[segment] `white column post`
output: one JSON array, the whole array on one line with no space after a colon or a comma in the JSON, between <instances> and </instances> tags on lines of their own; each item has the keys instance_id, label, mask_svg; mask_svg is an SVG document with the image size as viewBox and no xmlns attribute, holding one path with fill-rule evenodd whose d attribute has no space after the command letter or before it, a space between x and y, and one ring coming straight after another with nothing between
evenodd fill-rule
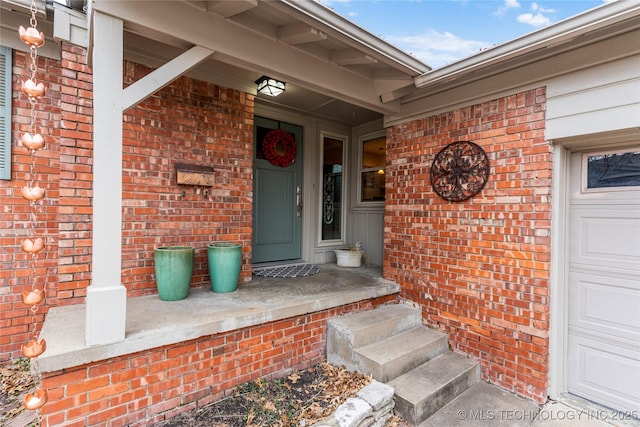
<instances>
[{"instance_id":1,"label":"white column post","mask_svg":"<svg viewBox=\"0 0 640 427\"><path fill-rule=\"evenodd\" d=\"M122 139L123 55L123 24L122 20L95 11L93 25L93 92L94 96L93 207L92 281L87 290L86 303L86 345L106 344L123 340L125 336L126 310L126 288L121 284L122 226Z\"/></svg>"}]
</instances>

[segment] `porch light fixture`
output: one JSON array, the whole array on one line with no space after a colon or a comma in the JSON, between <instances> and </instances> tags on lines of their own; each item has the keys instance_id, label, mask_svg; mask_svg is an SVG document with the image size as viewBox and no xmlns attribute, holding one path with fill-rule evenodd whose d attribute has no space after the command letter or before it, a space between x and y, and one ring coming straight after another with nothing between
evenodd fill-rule
<instances>
[{"instance_id":1,"label":"porch light fixture","mask_svg":"<svg viewBox=\"0 0 640 427\"><path fill-rule=\"evenodd\" d=\"M266 76L263 76L255 82L257 85L257 91L262 94L270 96L275 97L281 94L285 91L285 83L271 78Z\"/></svg>"}]
</instances>

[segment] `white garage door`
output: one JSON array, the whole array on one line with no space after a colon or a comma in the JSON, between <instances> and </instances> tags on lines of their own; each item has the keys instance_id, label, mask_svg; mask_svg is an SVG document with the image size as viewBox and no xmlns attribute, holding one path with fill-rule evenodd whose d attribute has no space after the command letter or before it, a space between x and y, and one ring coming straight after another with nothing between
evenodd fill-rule
<instances>
[{"instance_id":1,"label":"white garage door","mask_svg":"<svg viewBox=\"0 0 640 427\"><path fill-rule=\"evenodd\" d=\"M569 392L606 406L625 411L640 411L640 146L631 149L593 153L573 153L571 159L571 194L569 214L569 247L568 384Z\"/></svg>"}]
</instances>

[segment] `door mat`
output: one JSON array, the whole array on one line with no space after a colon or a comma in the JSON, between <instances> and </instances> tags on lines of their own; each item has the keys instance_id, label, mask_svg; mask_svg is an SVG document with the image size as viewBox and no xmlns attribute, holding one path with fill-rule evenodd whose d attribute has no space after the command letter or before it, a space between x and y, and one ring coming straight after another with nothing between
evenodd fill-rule
<instances>
[{"instance_id":1,"label":"door mat","mask_svg":"<svg viewBox=\"0 0 640 427\"><path fill-rule=\"evenodd\" d=\"M253 272L254 275L263 277L284 278L291 278L308 276L313 275L319 272L319 268L317 266L310 264L304 264L300 265L282 266L262 269Z\"/></svg>"}]
</instances>

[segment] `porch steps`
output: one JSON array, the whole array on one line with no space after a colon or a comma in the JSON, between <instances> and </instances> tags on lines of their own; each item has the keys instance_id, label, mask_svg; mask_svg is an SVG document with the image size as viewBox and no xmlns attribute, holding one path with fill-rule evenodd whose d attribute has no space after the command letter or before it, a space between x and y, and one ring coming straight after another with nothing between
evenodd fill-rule
<instances>
[{"instance_id":1,"label":"porch steps","mask_svg":"<svg viewBox=\"0 0 640 427\"><path fill-rule=\"evenodd\" d=\"M330 364L343 365L350 370L372 375L374 379L387 383L394 388L396 411L408 422L414 425L420 424L480 379L479 363L449 350L446 334L423 327L420 309L401 304L394 304L330 319L327 325L327 359Z\"/></svg>"},{"instance_id":2,"label":"porch steps","mask_svg":"<svg viewBox=\"0 0 640 427\"><path fill-rule=\"evenodd\" d=\"M442 354L447 348L447 339L446 335L421 326L409 330L355 350L355 352L361 361L362 370L371 373L374 378L381 382L387 382L424 363Z\"/></svg>"}]
</instances>

